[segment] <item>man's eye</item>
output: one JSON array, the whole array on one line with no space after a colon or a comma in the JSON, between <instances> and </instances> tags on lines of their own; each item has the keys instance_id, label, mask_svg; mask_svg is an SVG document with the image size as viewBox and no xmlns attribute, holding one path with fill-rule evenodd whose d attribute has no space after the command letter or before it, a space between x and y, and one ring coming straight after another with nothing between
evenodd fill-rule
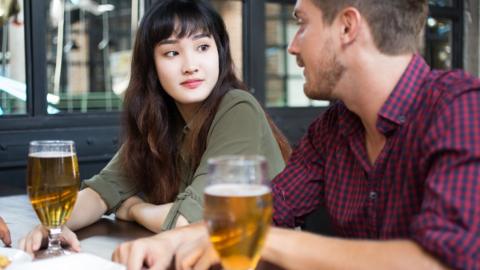
<instances>
[{"instance_id":1,"label":"man's eye","mask_svg":"<svg viewBox=\"0 0 480 270\"><path fill-rule=\"evenodd\" d=\"M204 45L201 45L198 47L199 51L207 51L209 49L210 45L206 44L202 44Z\"/></svg>"},{"instance_id":2,"label":"man's eye","mask_svg":"<svg viewBox=\"0 0 480 270\"><path fill-rule=\"evenodd\" d=\"M178 52L174 51L168 51L170 52L166 52L164 55L168 57L172 57L178 55Z\"/></svg>"}]
</instances>

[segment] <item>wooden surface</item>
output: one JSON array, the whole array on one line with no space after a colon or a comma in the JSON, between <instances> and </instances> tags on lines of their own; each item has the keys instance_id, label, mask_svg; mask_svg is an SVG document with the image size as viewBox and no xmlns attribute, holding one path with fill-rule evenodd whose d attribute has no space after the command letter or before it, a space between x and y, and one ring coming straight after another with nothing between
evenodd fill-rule
<instances>
[{"instance_id":1,"label":"wooden surface","mask_svg":"<svg viewBox=\"0 0 480 270\"><path fill-rule=\"evenodd\" d=\"M154 234L152 232L137 224L132 222L127 222L115 219L113 215L109 216L105 216L97 222L76 232L81 244L82 252L90 253L101 257L110 260L112 252L118 244L126 241L149 236ZM17 248L19 240L29 232L34 227L39 223L38 219L26 195L9 196L0 197L0 215L6 222L10 230L12 238L12 247ZM277 267L263 261L258 265L257 270L281 270ZM211 269L222 269L217 266Z\"/></svg>"}]
</instances>

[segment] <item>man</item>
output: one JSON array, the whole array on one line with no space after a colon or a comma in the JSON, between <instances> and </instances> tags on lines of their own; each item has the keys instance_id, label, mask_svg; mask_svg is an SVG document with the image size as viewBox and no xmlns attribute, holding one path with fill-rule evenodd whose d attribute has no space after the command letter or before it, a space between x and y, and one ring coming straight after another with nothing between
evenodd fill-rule
<instances>
[{"instance_id":1,"label":"man","mask_svg":"<svg viewBox=\"0 0 480 270\"><path fill-rule=\"evenodd\" d=\"M0 240L5 244L3 245L10 246L11 244L11 238L9 230L7 226L2 217L0 217Z\"/></svg>"},{"instance_id":2,"label":"man","mask_svg":"<svg viewBox=\"0 0 480 270\"><path fill-rule=\"evenodd\" d=\"M297 0L294 13L299 28L289 47L289 52L297 57L298 64L304 68L305 79L304 92L309 98L337 100L321 117L314 121L292 156L285 170L273 180L272 189L274 200L274 224L288 228L301 225L305 216L320 206L326 207L332 223L340 237L335 238L276 228L271 229L262 254L263 258L287 269L480 269L480 81L461 71L449 72L432 71L421 57L416 54L419 36L425 22L428 4L426 0ZM124 244L117 249L112 258L136 269L144 262L159 269L176 253L177 269L204 269L216 260L206 238L204 225L193 225L163 235Z\"/></svg>"}]
</instances>

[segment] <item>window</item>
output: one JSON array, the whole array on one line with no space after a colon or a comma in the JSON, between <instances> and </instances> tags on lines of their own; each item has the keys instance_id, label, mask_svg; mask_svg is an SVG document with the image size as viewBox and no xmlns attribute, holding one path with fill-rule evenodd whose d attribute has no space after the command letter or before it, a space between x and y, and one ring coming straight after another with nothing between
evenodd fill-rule
<instances>
[{"instance_id":1,"label":"window","mask_svg":"<svg viewBox=\"0 0 480 270\"><path fill-rule=\"evenodd\" d=\"M124 91L130 65L129 55L132 47L132 39L139 20L150 0L8 0L0 2L0 14L2 10L10 10L7 3L17 3L20 9L17 15L7 16L0 15L2 49L0 67L0 190L3 186L18 187L18 192L24 192L25 167L29 141L41 139L67 139L76 141L82 179L88 178L99 171L118 149L120 142L120 114L122 91Z\"/></svg>"},{"instance_id":2,"label":"window","mask_svg":"<svg viewBox=\"0 0 480 270\"><path fill-rule=\"evenodd\" d=\"M121 110L122 102L122 96L128 84L131 54L133 40L132 15L132 5L130 1L114 0L91 1L79 0L62 1L58 0L49 0L47 12L46 34L47 80L48 95L55 97L57 111L53 113L105 111L116 111Z\"/></svg>"},{"instance_id":3,"label":"window","mask_svg":"<svg viewBox=\"0 0 480 270\"><path fill-rule=\"evenodd\" d=\"M0 37L1 54L0 65L0 117L8 115L25 115L27 111L26 78L25 69L25 55L24 22L23 2L14 0L16 1L2 1L0 4L0 24L1 22ZM54 107L50 109L54 112Z\"/></svg>"},{"instance_id":4,"label":"window","mask_svg":"<svg viewBox=\"0 0 480 270\"><path fill-rule=\"evenodd\" d=\"M455 0L429 0L429 5L434 6L446 7L450 7L453 6L453 1Z\"/></svg>"},{"instance_id":5,"label":"window","mask_svg":"<svg viewBox=\"0 0 480 270\"><path fill-rule=\"evenodd\" d=\"M144 0L125 1L121 0L100 0L96 1L86 0L10 0L0 2L0 11L7 10L10 14L0 15L1 28L0 37L2 50L0 62L0 117L16 115L44 115L69 113L106 112L120 111L122 104L122 96L128 84L132 44L139 17L143 11Z\"/></svg>"},{"instance_id":6,"label":"window","mask_svg":"<svg viewBox=\"0 0 480 270\"><path fill-rule=\"evenodd\" d=\"M480 2L476 0L463 1L464 8L463 6L464 11L462 15L464 19L464 23L463 48L463 67L468 71L476 76L480 76L480 59L479 55L480 41Z\"/></svg>"},{"instance_id":7,"label":"window","mask_svg":"<svg viewBox=\"0 0 480 270\"><path fill-rule=\"evenodd\" d=\"M431 66L440 69L452 69L452 55L453 39L452 32L453 24L451 19L447 19L435 18L430 16L427 21L426 40L426 47L424 50L424 55L428 60Z\"/></svg>"},{"instance_id":8,"label":"window","mask_svg":"<svg viewBox=\"0 0 480 270\"><path fill-rule=\"evenodd\" d=\"M266 107L298 107L321 106L328 106L328 101L316 101L308 99L303 92L303 85L304 81L302 69L298 67L294 56L290 55L287 51L289 43L293 38L297 29L297 26L292 16L294 6L294 2L290 3L280 2L267 2L265 5L265 37L266 49L265 53L266 63Z\"/></svg>"},{"instance_id":9,"label":"window","mask_svg":"<svg viewBox=\"0 0 480 270\"><path fill-rule=\"evenodd\" d=\"M242 73L243 65L243 15L242 17L243 9L243 5L242 1L236 0L224 1L226 0L211 0L212 4L217 11L222 17L226 25L230 40L230 44L232 56L235 66L237 70L237 74L239 78L243 78L243 71Z\"/></svg>"},{"instance_id":10,"label":"window","mask_svg":"<svg viewBox=\"0 0 480 270\"><path fill-rule=\"evenodd\" d=\"M463 68L463 28L463 0L435 0L437 1L429 0L430 11L425 30L425 36L424 43L422 47L422 53L425 58L432 68L442 69Z\"/></svg>"}]
</instances>

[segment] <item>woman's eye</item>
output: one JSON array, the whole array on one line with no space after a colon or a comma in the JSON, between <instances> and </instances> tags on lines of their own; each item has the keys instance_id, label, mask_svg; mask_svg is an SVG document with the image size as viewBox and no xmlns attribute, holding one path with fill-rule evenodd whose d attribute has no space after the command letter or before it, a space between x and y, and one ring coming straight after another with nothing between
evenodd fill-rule
<instances>
[{"instance_id":1,"label":"woman's eye","mask_svg":"<svg viewBox=\"0 0 480 270\"><path fill-rule=\"evenodd\" d=\"M178 52L174 51L168 51L170 52L166 52L164 55L168 57L172 57L178 55Z\"/></svg>"},{"instance_id":2,"label":"woman's eye","mask_svg":"<svg viewBox=\"0 0 480 270\"><path fill-rule=\"evenodd\" d=\"M207 51L210 46L211 45L204 44L202 45L201 45L198 47L199 51Z\"/></svg>"}]
</instances>

